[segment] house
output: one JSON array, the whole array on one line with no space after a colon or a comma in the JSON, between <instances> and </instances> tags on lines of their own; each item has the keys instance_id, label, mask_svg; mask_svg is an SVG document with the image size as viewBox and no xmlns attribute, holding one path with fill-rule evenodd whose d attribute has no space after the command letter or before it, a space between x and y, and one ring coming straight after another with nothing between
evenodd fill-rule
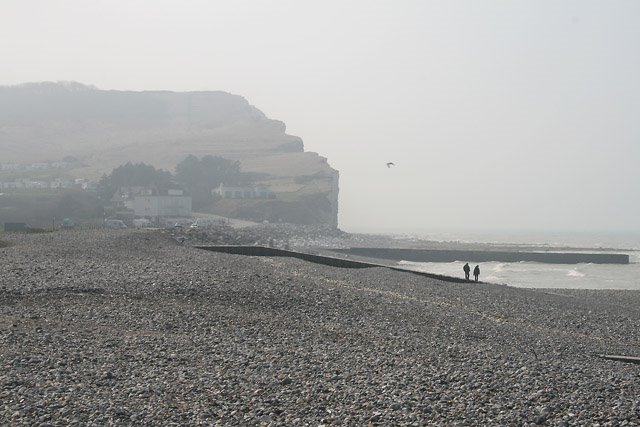
<instances>
[{"instance_id":1,"label":"house","mask_svg":"<svg viewBox=\"0 0 640 427\"><path fill-rule=\"evenodd\" d=\"M57 178L49 182L49 187L53 189L72 188L74 183L70 180Z\"/></svg>"},{"instance_id":2,"label":"house","mask_svg":"<svg viewBox=\"0 0 640 427\"><path fill-rule=\"evenodd\" d=\"M58 169L62 168L67 168L71 166L71 163L64 161L57 161L53 162L49 162L50 168L58 168Z\"/></svg>"},{"instance_id":3,"label":"house","mask_svg":"<svg viewBox=\"0 0 640 427\"><path fill-rule=\"evenodd\" d=\"M191 216L192 210L192 201L191 196L172 194L159 195L143 195L135 196L133 202L133 209L136 217L148 218L155 221L163 217L187 217Z\"/></svg>"},{"instance_id":4,"label":"house","mask_svg":"<svg viewBox=\"0 0 640 427\"><path fill-rule=\"evenodd\" d=\"M42 170L49 169L50 167L49 163L43 162L40 162L36 163L27 164L26 169L30 171L35 170Z\"/></svg>"},{"instance_id":5,"label":"house","mask_svg":"<svg viewBox=\"0 0 640 427\"><path fill-rule=\"evenodd\" d=\"M7 171L19 171L23 169L23 165L16 163L4 163L0 164L0 170Z\"/></svg>"},{"instance_id":6,"label":"house","mask_svg":"<svg viewBox=\"0 0 640 427\"><path fill-rule=\"evenodd\" d=\"M2 183L2 187L5 189L18 189L25 188L25 186L24 182L20 181L13 181L9 182L6 182Z\"/></svg>"},{"instance_id":7,"label":"house","mask_svg":"<svg viewBox=\"0 0 640 427\"><path fill-rule=\"evenodd\" d=\"M154 191L144 186L122 186L116 191L110 200L112 205L115 207L121 208L134 209L134 201L135 197L139 196L148 195L152 195Z\"/></svg>"},{"instance_id":8,"label":"house","mask_svg":"<svg viewBox=\"0 0 640 427\"><path fill-rule=\"evenodd\" d=\"M93 181L84 181L86 182L82 182L81 185L82 190L93 191L95 191L98 187L98 183L97 183Z\"/></svg>"},{"instance_id":9,"label":"house","mask_svg":"<svg viewBox=\"0 0 640 427\"><path fill-rule=\"evenodd\" d=\"M190 217L192 212L192 201L191 196L185 193L183 189L172 183L164 187L127 186L122 187L115 192L111 199L111 205L117 209L122 209L129 210L134 217L141 218L146 218L153 221L156 221L164 217Z\"/></svg>"},{"instance_id":10,"label":"house","mask_svg":"<svg viewBox=\"0 0 640 427\"><path fill-rule=\"evenodd\" d=\"M45 181L29 181L25 183L25 188L30 189L45 189L49 188L49 183Z\"/></svg>"},{"instance_id":11,"label":"house","mask_svg":"<svg viewBox=\"0 0 640 427\"><path fill-rule=\"evenodd\" d=\"M223 184L219 184L221 185L211 191L212 195L217 195L226 199L266 199L274 197L274 193L265 185L243 186L226 186Z\"/></svg>"}]
</instances>

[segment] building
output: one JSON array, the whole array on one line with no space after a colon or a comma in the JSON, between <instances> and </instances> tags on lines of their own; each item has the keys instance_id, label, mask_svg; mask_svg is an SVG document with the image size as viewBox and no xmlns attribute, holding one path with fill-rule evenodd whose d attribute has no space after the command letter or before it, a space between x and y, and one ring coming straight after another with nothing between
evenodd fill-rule
<instances>
[{"instance_id":1,"label":"building","mask_svg":"<svg viewBox=\"0 0 640 427\"><path fill-rule=\"evenodd\" d=\"M135 196L133 202L133 209L136 217L147 218L156 221L160 218L165 217L189 217L192 213L192 201L191 196L184 195L181 190L171 190L172 194L160 195L143 195Z\"/></svg>"},{"instance_id":2,"label":"building","mask_svg":"<svg viewBox=\"0 0 640 427\"><path fill-rule=\"evenodd\" d=\"M13 181L11 182L3 182L2 184L2 188L7 189L20 189L25 188L25 183L21 181Z\"/></svg>"},{"instance_id":3,"label":"building","mask_svg":"<svg viewBox=\"0 0 640 427\"><path fill-rule=\"evenodd\" d=\"M49 187L53 189L65 189L72 188L74 184L72 180L56 178L48 183L48 187Z\"/></svg>"},{"instance_id":4,"label":"building","mask_svg":"<svg viewBox=\"0 0 640 427\"><path fill-rule=\"evenodd\" d=\"M274 198L274 193L265 185L243 186L226 186L221 183L219 187L212 190L212 195L217 195L226 199L263 199Z\"/></svg>"},{"instance_id":5,"label":"building","mask_svg":"<svg viewBox=\"0 0 640 427\"><path fill-rule=\"evenodd\" d=\"M0 163L0 170L5 171L19 171L23 169L23 165L21 165L17 163Z\"/></svg>"},{"instance_id":6,"label":"building","mask_svg":"<svg viewBox=\"0 0 640 427\"><path fill-rule=\"evenodd\" d=\"M118 189L114 194L110 200L112 205L117 208L134 209L134 201L135 197L140 196L152 195L153 191L144 186L123 186Z\"/></svg>"},{"instance_id":7,"label":"building","mask_svg":"<svg viewBox=\"0 0 640 427\"><path fill-rule=\"evenodd\" d=\"M49 188L49 183L45 181L29 181L25 184L25 188L30 189L45 189Z\"/></svg>"}]
</instances>

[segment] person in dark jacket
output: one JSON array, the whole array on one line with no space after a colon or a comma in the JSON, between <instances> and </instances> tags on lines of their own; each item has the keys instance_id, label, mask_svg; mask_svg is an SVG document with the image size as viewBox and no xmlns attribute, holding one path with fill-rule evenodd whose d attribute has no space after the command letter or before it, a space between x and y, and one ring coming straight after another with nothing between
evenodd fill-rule
<instances>
[{"instance_id":1,"label":"person in dark jacket","mask_svg":"<svg viewBox=\"0 0 640 427\"><path fill-rule=\"evenodd\" d=\"M480 270L479 265L476 265L473 272L475 279L476 282L478 282L479 274L480 276Z\"/></svg>"},{"instance_id":2,"label":"person in dark jacket","mask_svg":"<svg viewBox=\"0 0 640 427\"><path fill-rule=\"evenodd\" d=\"M465 274L465 279L468 280L469 280L470 272L470 267L468 263L467 263L463 266L463 270Z\"/></svg>"}]
</instances>

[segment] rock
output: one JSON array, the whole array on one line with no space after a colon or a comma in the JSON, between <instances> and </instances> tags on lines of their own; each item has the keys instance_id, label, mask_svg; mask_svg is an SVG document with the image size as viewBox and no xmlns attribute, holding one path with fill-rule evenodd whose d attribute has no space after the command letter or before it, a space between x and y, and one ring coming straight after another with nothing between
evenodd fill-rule
<instances>
[{"instance_id":1,"label":"rock","mask_svg":"<svg viewBox=\"0 0 640 427\"><path fill-rule=\"evenodd\" d=\"M287 377L285 378L281 381L282 386L283 385L288 385L292 384L293 381L292 380L290 377Z\"/></svg>"}]
</instances>

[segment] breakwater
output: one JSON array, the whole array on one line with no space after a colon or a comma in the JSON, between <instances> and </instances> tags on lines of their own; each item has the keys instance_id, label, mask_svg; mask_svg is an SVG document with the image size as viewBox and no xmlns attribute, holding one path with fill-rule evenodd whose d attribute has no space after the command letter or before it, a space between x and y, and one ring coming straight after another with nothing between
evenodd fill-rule
<instances>
[{"instance_id":1,"label":"breakwater","mask_svg":"<svg viewBox=\"0 0 640 427\"><path fill-rule=\"evenodd\" d=\"M195 248L217 252L249 256L293 257L318 264L328 265L333 267L358 269L359 268L371 268L375 267L386 268L449 282L460 283L469 282L461 278L412 270L399 267L360 261L339 258L280 249L261 246L221 245L200 245Z\"/></svg>"},{"instance_id":2,"label":"breakwater","mask_svg":"<svg viewBox=\"0 0 640 427\"><path fill-rule=\"evenodd\" d=\"M417 262L451 262L458 261L481 262L534 262L554 264L575 264L582 263L605 264L629 264L629 256L625 254L599 253L570 253L548 252L535 252L476 250L444 250L422 249L376 248L363 248L332 249L333 252L370 258L393 260L401 260Z\"/></svg>"},{"instance_id":3,"label":"breakwater","mask_svg":"<svg viewBox=\"0 0 640 427\"><path fill-rule=\"evenodd\" d=\"M195 248L218 252L250 256L264 256L291 257L301 259L319 264L329 265L344 268L368 268L380 265L363 262L332 257L311 254L288 250L259 246L229 245L202 245Z\"/></svg>"}]
</instances>

